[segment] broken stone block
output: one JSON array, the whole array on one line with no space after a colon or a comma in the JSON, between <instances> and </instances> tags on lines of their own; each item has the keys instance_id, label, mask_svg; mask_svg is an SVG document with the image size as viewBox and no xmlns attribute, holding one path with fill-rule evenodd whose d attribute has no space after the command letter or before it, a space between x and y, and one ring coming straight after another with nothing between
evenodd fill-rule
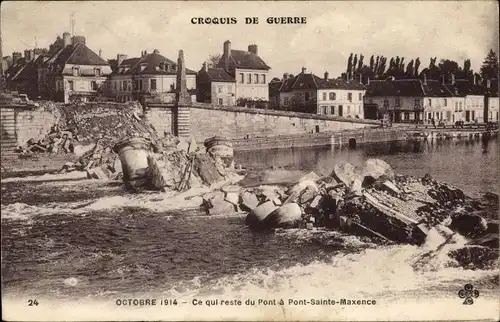
<instances>
[{"instance_id":1,"label":"broken stone block","mask_svg":"<svg viewBox=\"0 0 500 322\"><path fill-rule=\"evenodd\" d=\"M307 203L311 201L317 196L318 192L318 188L315 186L308 185L301 193L299 199L299 204L302 204L300 205Z\"/></svg>"},{"instance_id":2,"label":"broken stone block","mask_svg":"<svg viewBox=\"0 0 500 322\"><path fill-rule=\"evenodd\" d=\"M322 198L322 196L321 195L317 195L311 202L309 206L309 207L314 208L318 208L321 200Z\"/></svg>"},{"instance_id":3,"label":"broken stone block","mask_svg":"<svg viewBox=\"0 0 500 322\"><path fill-rule=\"evenodd\" d=\"M360 179L359 178L355 178L351 183L349 186L349 191L359 196L362 194L362 183Z\"/></svg>"},{"instance_id":4,"label":"broken stone block","mask_svg":"<svg viewBox=\"0 0 500 322\"><path fill-rule=\"evenodd\" d=\"M467 237L477 237L487 232L488 227L488 223L483 217L473 214L461 214L452 218L452 221L448 228L458 232L460 234Z\"/></svg>"},{"instance_id":5,"label":"broken stone block","mask_svg":"<svg viewBox=\"0 0 500 322\"><path fill-rule=\"evenodd\" d=\"M321 178L314 172L312 171L307 174L303 176L299 179L299 182L306 181L313 181L315 182L319 180Z\"/></svg>"},{"instance_id":6,"label":"broken stone block","mask_svg":"<svg viewBox=\"0 0 500 322\"><path fill-rule=\"evenodd\" d=\"M226 193L230 192L234 192L239 193L241 191L241 187L237 185L226 185L222 187L221 186L221 190Z\"/></svg>"},{"instance_id":7,"label":"broken stone block","mask_svg":"<svg viewBox=\"0 0 500 322\"><path fill-rule=\"evenodd\" d=\"M179 143L177 144L177 148L178 150L182 150L188 152L190 144L183 138L179 138Z\"/></svg>"},{"instance_id":8,"label":"broken stone block","mask_svg":"<svg viewBox=\"0 0 500 322\"><path fill-rule=\"evenodd\" d=\"M300 207L297 203L289 203L283 205L276 210L273 214L274 220L277 226L280 227L294 225L300 220L302 219L302 211Z\"/></svg>"},{"instance_id":9,"label":"broken stone block","mask_svg":"<svg viewBox=\"0 0 500 322\"><path fill-rule=\"evenodd\" d=\"M342 163L339 163L335 165L333 171L331 175L333 177L338 181L343 183L347 186L350 186L354 179L359 178L361 175L361 170L356 167L350 163L346 162Z\"/></svg>"},{"instance_id":10,"label":"broken stone block","mask_svg":"<svg viewBox=\"0 0 500 322\"><path fill-rule=\"evenodd\" d=\"M235 205L236 207L239 203L239 193L237 192L226 192L225 198L224 200L229 202Z\"/></svg>"},{"instance_id":11,"label":"broken stone block","mask_svg":"<svg viewBox=\"0 0 500 322\"><path fill-rule=\"evenodd\" d=\"M240 205L244 210L251 211L257 207L259 203L259 202L256 196L252 193L248 191L244 191L240 196Z\"/></svg>"},{"instance_id":12,"label":"broken stone block","mask_svg":"<svg viewBox=\"0 0 500 322\"><path fill-rule=\"evenodd\" d=\"M401 190L391 181L387 180L382 183L382 185L383 189L387 191L393 195L398 196L402 193Z\"/></svg>"},{"instance_id":13,"label":"broken stone block","mask_svg":"<svg viewBox=\"0 0 500 322\"><path fill-rule=\"evenodd\" d=\"M189 144L189 147L187 151L189 153L196 152L198 148L198 146L195 140L193 139L192 139Z\"/></svg>"},{"instance_id":14,"label":"broken stone block","mask_svg":"<svg viewBox=\"0 0 500 322\"><path fill-rule=\"evenodd\" d=\"M103 180L107 180L109 179L109 175L106 172L102 167L95 167L97 168L87 169L87 177L89 178Z\"/></svg>"},{"instance_id":15,"label":"broken stone block","mask_svg":"<svg viewBox=\"0 0 500 322\"><path fill-rule=\"evenodd\" d=\"M277 209L277 208L272 201L268 201L261 204L255 208L251 212L255 218L257 218L259 222L261 222L265 220L271 213Z\"/></svg>"},{"instance_id":16,"label":"broken stone block","mask_svg":"<svg viewBox=\"0 0 500 322\"><path fill-rule=\"evenodd\" d=\"M195 161L195 170L199 176L206 184L210 185L214 183L222 181L224 178L218 171L214 161L210 156L206 155L197 155Z\"/></svg>"},{"instance_id":17,"label":"broken stone block","mask_svg":"<svg viewBox=\"0 0 500 322\"><path fill-rule=\"evenodd\" d=\"M231 214L237 211L234 204L231 203L227 201L218 199L212 199L211 202L212 207L207 209L207 214L210 215L224 215Z\"/></svg>"},{"instance_id":18,"label":"broken stone block","mask_svg":"<svg viewBox=\"0 0 500 322\"><path fill-rule=\"evenodd\" d=\"M395 176L394 172L391 166L386 162L380 159L368 159L365 163L363 169L363 176L369 176L374 178L377 179L381 176L384 175L390 180L394 180Z\"/></svg>"},{"instance_id":19,"label":"broken stone block","mask_svg":"<svg viewBox=\"0 0 500 322\"><path fill-rule=\"evenodd\" d=\"M113 165L113 169L115 173L119 173L123 171L122 168L121 162L119 158L115 158Z\"/></svg>"}]
</instances>

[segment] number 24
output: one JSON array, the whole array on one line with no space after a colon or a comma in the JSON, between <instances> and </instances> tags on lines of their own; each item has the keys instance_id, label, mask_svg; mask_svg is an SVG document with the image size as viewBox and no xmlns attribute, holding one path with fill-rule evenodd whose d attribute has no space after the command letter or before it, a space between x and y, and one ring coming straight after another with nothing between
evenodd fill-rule
<instances>
[{"instance_id":1,"label":"number 24","mask_svg":"<svg viewBox=\"0 0 500 322\"><path fill-rule=\"evenodd\" d=\"M29 301L28 299L28 306L38 306L39 303L38 302L35 298L35 300L30 299Z\"/></svg>"}]
</instances>

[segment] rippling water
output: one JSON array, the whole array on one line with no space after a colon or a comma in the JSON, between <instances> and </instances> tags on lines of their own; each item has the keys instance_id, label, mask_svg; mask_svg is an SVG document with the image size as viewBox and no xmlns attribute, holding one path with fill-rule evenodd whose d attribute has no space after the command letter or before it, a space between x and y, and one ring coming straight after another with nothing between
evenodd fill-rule
<instances>
[{"instance_id":1,"label":"rippling water","mask_svg":"<svg viewBox=\"0 0 500 322\"><path fill-rule=\"evenodd\" d=\"M2 184L2 278L3 294L14 297L27 295L61 299L115 299L119 296L153 294L189 301L194 297L223 296L227 298L266 297L330 297L335 295L380 298L390 301L412 298L456 297L456 292L466 283L471 282L485 294L494 294L498 289L498 270L462 270L446 255L446 251L460 245L450 245L432 260L422 265L415 264L422 254L442 242L439 236L431 234L425 246L377 246L362 238L324 230L290 230L271 233L253 233L244 226L244 214L205 217L196 207L200 199L149 193L130 195L124 192L119 182L110 183L87 180L71 181L32 182L13 180ZM238 163L253 167L265 164L312 170L325 174L330 173L335 161L346 160L360 165L368 157L379 157L390 163L397 172L420 176L428 172L437 178L462 188L469 194L495 190L498 176L498 141L492 141L486 146L477 142L405 144L401 143L367 146L356 150L298 149L237 153L236 158Z\"/></svg>"}]
</instances>

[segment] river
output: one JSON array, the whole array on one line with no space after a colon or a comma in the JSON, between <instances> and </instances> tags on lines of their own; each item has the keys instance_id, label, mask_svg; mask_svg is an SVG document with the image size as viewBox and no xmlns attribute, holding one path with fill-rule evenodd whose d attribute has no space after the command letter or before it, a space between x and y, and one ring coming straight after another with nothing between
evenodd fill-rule
<instances>
[{"instance_id":1,"label":"river","mask_svg":"<svg viewBox=\"0 0 500 322\"><path fill-rule=\"evenodd\" d=\"M70 181L30 181L12 179L1 184L2 266L2 298L22 309L28 299L52 301L52 311L62 315L54 301L84 301L80 303L100 303L102 310L95 313L98 318L114 317L124 314L115 303L120 298L156 297L176 300L179 304L167 314L169 319L190 317L195 319L218 318L308 319L330 317L353 319L362 315L366 318L406 318L423 319L440 317L431 310L415 310L416 302L436 310L445 305L455 307L441 317L485 316L497 304L495 294L498 290L498 270L466 270L456 267L444 251L423 265L415 265L420 255L440 243L439 237L431 234L425 246L377 246L362 238L325 230L282 230L272 233L252 233L244 224L244 215L204 216L196 207L195 199L184 201L174 196L166 198L156 193L130 195L123 191L121 184L88 180ZM240 152L235 155L236 163L251 168L273 165L315 171L319 174L329 174L336 162L344 160L361 165L367 158L376 157L387 161L398 173L419 176L429 173L434 177L463 189L467 194L476 195L486 191L498 191L499 140L494 140L485 145L479 141L405 142L369 145L352 150L344 149L317 148ZM376 299L380 304L375 308L342 309L325 306L290 306L285 310L270 306L243 307L224 310L192 304L193 299L294 299L313 298ZM456 293L467 283L471 283L482 293L473 309L466 310ZM156 315L148 311L151 317L160 318L166 313L164 309ZM90 306L84 306L80 313L90 314Z\"/></svg>"}]
</instances>

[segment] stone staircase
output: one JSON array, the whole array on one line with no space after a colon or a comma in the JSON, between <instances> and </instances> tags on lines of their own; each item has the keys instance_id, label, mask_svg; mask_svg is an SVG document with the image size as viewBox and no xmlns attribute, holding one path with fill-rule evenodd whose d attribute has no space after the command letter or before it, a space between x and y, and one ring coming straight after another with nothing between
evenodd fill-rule
<instances>
[{"instance_id":1,"label":"stone staircase","mask_svg":"<svg viewBox=\"0 0 500 322\"><path fill-rule=\"evenodd\" d=\"M14 151L17 146L16 125L15 113L13 108L6 108L2 107L0 110L0 116L1 120L0 129L0 144L1 159L9 159L17 157Z\"/></svg>"}]
</instances>

